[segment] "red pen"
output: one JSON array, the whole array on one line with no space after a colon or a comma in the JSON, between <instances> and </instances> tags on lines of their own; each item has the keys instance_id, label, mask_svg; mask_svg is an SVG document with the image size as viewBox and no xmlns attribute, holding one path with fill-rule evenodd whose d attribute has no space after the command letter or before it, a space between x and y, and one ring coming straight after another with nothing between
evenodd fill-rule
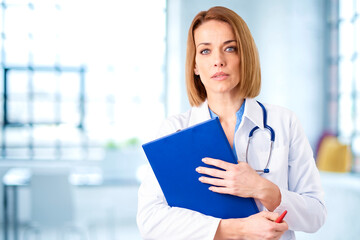
<instances>
[{"instance_id":1,"label":"red pen","mask_svg":"<svg viewBox=\"0 0 360 240\"><path fill-rule=\"evenodd\" d=\"M275 222L278 223L282 222L283 219L287 213L287 210L285 210L276 220Z\"/></svg>"}]
</instances>

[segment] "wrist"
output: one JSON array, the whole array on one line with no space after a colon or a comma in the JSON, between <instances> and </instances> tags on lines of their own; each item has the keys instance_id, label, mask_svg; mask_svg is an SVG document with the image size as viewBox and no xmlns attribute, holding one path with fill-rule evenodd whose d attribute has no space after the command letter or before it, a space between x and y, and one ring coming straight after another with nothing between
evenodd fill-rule
<instances>
[{"instance_id":1,"label":"wrist","mask_svg":"<svg viewBox=\"0 0 360 240\"><path fill-rule=\"evenodd\" d=\"M259 185L257 193L255 198L259 200L269 211L273 211L274 210L280 205L281 199L281 193L279 187L275 184L268 180L264 178L263 177L261 181L259 181Z\"/></svg>"},{"instance_id":2,"label":"wrist","mask_svg":"<svg viewBox=\"0 0 360 240\"><path fill-rule=\"evenodd\" d=\"M234 239L242 239L244 230L243 232L244 225L243 227L244 220L242 219L222 219L220 222L214 238L214 240L218 240L229 239L229 240Z\"/></svg>"},{"instance_id":3,"label":"wrist","mask_svg":"<svg viewBox=\"0 0 360 240\"><path fill-rule=\"evenodd\" d=\"M261 202L267 198L269 186L268 186L269 184L267 179L261 177L256 188L255 187L256 191L254 194L254 198L255 198L261 201Z\"/></svg>"}]
</instances>

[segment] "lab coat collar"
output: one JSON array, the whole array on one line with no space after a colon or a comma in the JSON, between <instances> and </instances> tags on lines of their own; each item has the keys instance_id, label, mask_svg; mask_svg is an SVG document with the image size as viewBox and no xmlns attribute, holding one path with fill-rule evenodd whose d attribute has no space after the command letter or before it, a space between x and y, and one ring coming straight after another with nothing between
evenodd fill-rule
<instances>
[{"instance_id":1,"label":"lab coat collar","mask_svg":"<svg viewBox=\"0 0 360 240\"><path fill-rule=\"evenodd\" d=\"M211 119L210 112L209 113L208 103L206 99L200 106L196 107L192 107L189 122L189 126L191 126L207 120Z\"/></svg>"},{"instance_id":2,"label":"lab coat collar","mask_svg":"<svg viewBox=\"0 0 360 240\"><path fill-rule=\"evenodd\" d=\"M262 110L260 106L256 101L256 100L251 98L247 98L245 102L245 107L243 120L245 117L248 119L261 129L263 129L264 128L263 123L263 115ZM191 126L210 119L211 118L208 106L208 103L206 99L200 106L192 108L189 122L189 126Z\"/></svg>"},{"instance_id":3,"label":"lab coat collar","mask_svg":"<svg viewBox=\"0 0 360 240\"><path fill-rule=\"evenodd\" d=\"M244 119L245 117L251 121L262 130L264 129L263 118L263 114L262 109L255 99L251 98L246 98L245 104Z\"/></svg>"}]
</instances>

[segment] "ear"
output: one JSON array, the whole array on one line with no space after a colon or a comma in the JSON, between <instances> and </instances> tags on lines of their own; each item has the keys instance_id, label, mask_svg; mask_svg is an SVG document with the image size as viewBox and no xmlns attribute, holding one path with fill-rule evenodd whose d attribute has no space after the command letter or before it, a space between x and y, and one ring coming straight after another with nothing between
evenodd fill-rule
<instances>
[{"instance_id":1,"label":"ear","mask_svg":"<svg viewBox=\"0 0 360 240\"><path fill-rule=\"evenodd\" d=\"M197 69L197 68L196 64L194 68L194 73L195 75L199 75L199 73Z\"/></svg>"}]
</instances>

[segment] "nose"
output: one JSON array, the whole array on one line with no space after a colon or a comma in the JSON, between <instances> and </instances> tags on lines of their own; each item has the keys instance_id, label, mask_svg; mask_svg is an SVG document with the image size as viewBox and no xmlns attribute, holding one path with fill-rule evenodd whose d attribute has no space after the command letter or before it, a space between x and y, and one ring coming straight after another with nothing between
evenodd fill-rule
<instances>
[{"instance_id":1,"label":"nose","mask_svg":"<svg viewBox=\"0 0 360 240\"><path fill-rule=\"evenodd\" d=\"M220 51L216 51L216 53L214 55L214 67L221 67L225 66L226 61L225 60L223 53Z\"/></svg>"}]
</instances>

